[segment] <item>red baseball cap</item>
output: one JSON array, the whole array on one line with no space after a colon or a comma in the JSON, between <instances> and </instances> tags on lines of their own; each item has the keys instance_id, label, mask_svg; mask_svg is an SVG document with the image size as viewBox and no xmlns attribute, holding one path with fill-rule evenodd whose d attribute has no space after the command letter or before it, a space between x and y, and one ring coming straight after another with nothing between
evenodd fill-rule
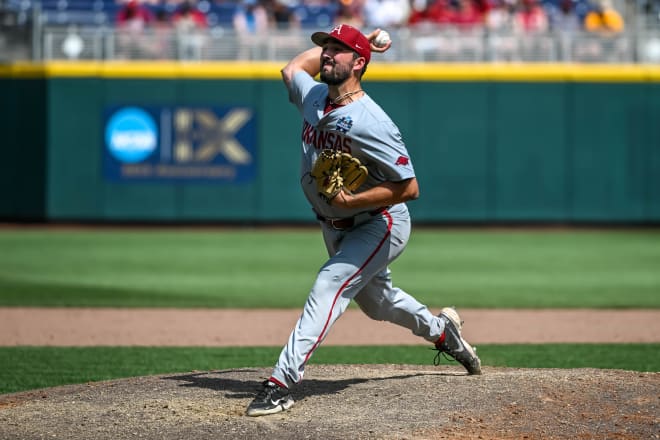
<instances>
[{"instance_id":1,"label":"red baseball cap","mask_svg":"<svg viewBox=\"0 0 660 440\"><path fill-rule=\"evenodd\" d=\"M334 39L350 48L366 59L367 64L370 60L371 54L370 43L360 30L346 24L340 24L333 28L330 33L322 32L316 32L311 36L311 40L318 46L322 46L330 39Z\"/></svg>"}]
</instances>

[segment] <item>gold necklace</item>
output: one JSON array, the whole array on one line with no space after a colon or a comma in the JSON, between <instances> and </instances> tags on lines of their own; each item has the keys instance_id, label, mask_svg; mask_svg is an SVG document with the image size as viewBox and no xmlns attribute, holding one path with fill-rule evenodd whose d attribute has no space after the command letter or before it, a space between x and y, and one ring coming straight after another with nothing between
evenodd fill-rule
<instances>
[{"instance_id":1,"label":"gold necklace","mask_svg":"<svg viewBox=\"0 0 660 440\"><path fill-rule=\"evenodd\" d=\"M335 104L337 104L342 101L360 92L364 92L362 91L364 90L360 89L355 91L344 93L346 94L341 95L331 101Z\"/></svg>"}]
</instances>

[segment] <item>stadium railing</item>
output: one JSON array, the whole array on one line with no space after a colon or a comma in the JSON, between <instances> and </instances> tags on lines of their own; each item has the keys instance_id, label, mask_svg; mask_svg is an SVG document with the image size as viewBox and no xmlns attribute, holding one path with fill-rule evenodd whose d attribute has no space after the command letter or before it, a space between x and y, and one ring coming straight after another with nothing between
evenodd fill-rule
<instances>
[{"instance_id":1,"label":"stadium railing","mask_svg":"<svg viewBox=\"0 0 660 440\"><path fill-rule=\"evenodd\" d=\"M209 29L203 32L180 34L170 29L152 29L136 34L116 29L114 20L119 6L112 0L4 0L0 7L8 18L0 29L0 61L16 59L49 60L108 60L121 59L144 60L206 60L285 61L309 45L310 29L326 28L331 24L332 7L298 6L295 13L301 18L301 29L272 30L267 36L239 35L232 29L231 20L236 3L218 3L206 0L197 3L209 20ZM615 63L660 63L660 25L648 14L639 14L631 20L624 33L610 38L584 33L565 34L552 32L536 34L493 33L481 28L466 31L451 27L405 28L390 31L395 44L383 57L386 61L407 62L572 62Z\"/></svg>"},{"instance_id":2,"label":"stadium railing","mask_svg":"<svg viewBox=\"0 0 660 440\"><path fill-rule=\"evenodd\" d=\"M607 38L582 32L570 35L551 33L524 35L505 33L494 34L479 30L464 32L453 29L437 29L432 32L417 32L413 30L401 30L391 33L394 42L393 49L384 54L383 60L393 62L569 62L596 63L660 63L660 31L627 32L616 37ZM256 61L285 61L310 46L308 30L271 31L267 36L240 35L229 29L216 28L203 32L181 34L171 30L149 30L137 34L123 32L113 27L48 27L42 28L40 60L163 60L214 61L233 60Z\"/></svg>"}]
</instances>

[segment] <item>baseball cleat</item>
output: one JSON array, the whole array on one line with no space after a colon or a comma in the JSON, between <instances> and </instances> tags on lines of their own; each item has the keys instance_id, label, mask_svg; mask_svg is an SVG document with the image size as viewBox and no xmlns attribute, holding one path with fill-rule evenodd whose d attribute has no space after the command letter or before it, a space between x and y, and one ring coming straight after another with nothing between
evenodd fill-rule
<instances>
[{"instance_id":1,"label":"baseball cleat","mask_svg":"<svg viewBox=\"0 0 660 440\"><path fill-rule=\"evenodd\" d=\"M481 374L481 364L480 360L476 354L476 350L468 342L463 339L461 334L462 322L458 314L454 308L447 307L442 309L439 317L445 324L444 331L439 340L435 344L435 348L439 351L433 364L438 365L440 360L439 355L445 353L463 365L470 375L477 375Z\"/></svg>"},{"instance_id":2,"label":"baseball cleat","mask_svg":"<svg viewBox=\"0 0 660 440\"><path fill-rule=\"evenodd\" d=\"M273 414L287 410L293 406L294 401L291 397L287 388L281 387L270 381L267 380L262 383L262 388L254 399L247 408L246 415L251 416L259 416Z\"/></svg>"}]
</instances>

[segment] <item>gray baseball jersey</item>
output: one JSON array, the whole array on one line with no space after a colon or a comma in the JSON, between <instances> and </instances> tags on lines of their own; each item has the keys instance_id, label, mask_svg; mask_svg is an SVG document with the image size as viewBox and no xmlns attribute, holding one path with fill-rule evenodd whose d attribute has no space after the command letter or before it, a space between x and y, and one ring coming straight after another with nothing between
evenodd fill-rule
<instances>
[{"instance_id":1,"label":"gray baseball jersey","mask_svg":"<svg viewBox=\"0 0 660 440\"><path fill-rule=\"evenodd\" d=\"M332 207L317 194L316 184L309 174L320 151L325 148L340 149L358 158L368 168L369 178L358 191L363 191L385 181L400 181L414 177L414 170L398 129L381 108L367 95L347 105L325 112L328 92L327 85L317 82L303 71L294 76L289 92L291 100L303 114L301 182L305 195L316 212L326 218L344 218L359 214L363 221L348 229L338 230L321 221L324 241L330 258L321 268L310 292L301 316L281 353L269 380L288 387L302 381L305 364L325 338L333 324L354 300L365 314L374 319L388 321L409 329L415 334L431 342L437 341L444 329L443 322L409 294L392 285L388 265L402 253L407 244L410 232L410 219L406 205L402 203L389 207L375 214Z\"/></svg>"},{"instance_id":2,"label":"gray baseball jersey","mask_svg":"<svg viewBox=\"0 0 660 440\"><path fill-rule=\"evenodd\" d=\"M332 207L318 195L314 179L309 174L321 150L326 149L334 149L349 153L367 167L369 172L367 180L357 192L363 191L386 181L401 181L415 176L413 166L399 130L386 113L367 95L349 104L324 113L327 101L328 91L327 85L317 82L304 72L300 72L295 76L290 93L290 99L297 106L303 117L302 144L301 183L305 194L315 211L324 217L333 218L351 217L361 210L350 210Z\"/></svg>"}]
</instances>

